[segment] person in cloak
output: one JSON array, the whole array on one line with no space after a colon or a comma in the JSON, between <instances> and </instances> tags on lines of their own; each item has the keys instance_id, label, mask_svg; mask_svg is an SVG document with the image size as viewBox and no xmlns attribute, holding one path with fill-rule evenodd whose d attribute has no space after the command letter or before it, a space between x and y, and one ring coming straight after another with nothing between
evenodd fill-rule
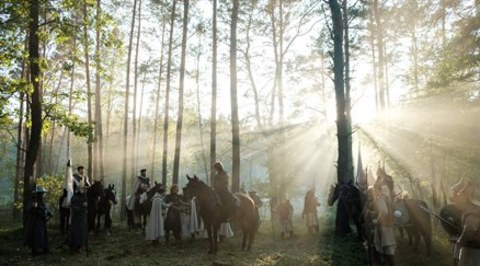
<instances>
[{"instance_id":1,"label":"person in cloak","mask_svg":"<svg viewBox=\"0 0 480 266\"><path fill-rule=\"evenodd\" d=\"M53 215L49 212L45 203L45 195L47 191L44 187L40 186L36 186L31 200L27 209L28 215L26 236L25 240L25 244L31 248L31 253L34 257L41 254L47 254L50 252L49 247L48 235L46 223Z\"/></svg>"},{"instance_id":2,"label":"person in cloak","mask_svg":"<svg viewBox=\"0 0 480 266\"><path fill-rule=\"evenodd\" d=\"M294 209L292 205L289 200L289 198L285 196L283 201L278 205L277 210L279 217L281 225L282 230L281 235L282 238L287 237L287 234L290 238L294 236L293 228L293 224L292 220Z\"/></svg>"},{"instance_id":3,"label":"person in cloak","mask_svg":"<svg viewBox=\"0 0 480 266\"><path fill-rule=\"evenodd\" d=\"M165 187L162 185L160 185L152 198L152 206L148 221L146 227L145 232L145 236L146 234L145 240L150 241L154 244L158 244L160 239L165 236L164 224L166 209L171 206L171 203L166 203L165 198Z\"/></svg>"},{"instance_id":4,"label":"person in cloak","mask_svg":"<svg viewBox=\"0 0 480 266\"><path fill-rule=\"evenodd\" d=\"M319 226L317 214L317 207L321 205L320 204L315 196L315 190L312 188L311 190L307 191L304 201L304 207L302 215L302 219L306 219L306 225L310 234L315 230L316 233L320 232L319 231Z\"/></svg>"},{"instance_id":5,"label":"person in cloak","mask_svg":"<svg viewBox=\"0 0 480 266\"><path fill-rule=\"evenodd\" d=\"M451 195L450 200L453 204L461 213L461 225L459 229L460 234L456 240L454 251L454 261L457 266L469 266L480 265L480 203L475 198L475 192L476 186L472 180L463 176L460 181L451 188Z\"/></svg>"},{"instance_id":6,"label":"person in cloak","mask_svg":"<svg viewBox=\"0 0 480 266\"><path fill-rule=\"evenodd\" d=\"M139 214L135 212L135 208L140 202L140 195L147 191L150 187L150 180L147 176L147 170L145 169L141 169L140 171L140 175L136 177L130 197L127 203L127 214L133 215L133 217L135 228L141 228L141 221L140 214Z\"/></svg>"},{"instance_id":7,"label":"person in cloak","mask_svg":"<svg viewBox=\"0 0 480 266\"><path fill-rule=\"evenodd\" d=\"M394 257L396 246L396 241L394 231L394 219L392 206L390 197L391 193L388 185L382 185L376 188L375 198L373 203L375 211L377 215L373 220L373 222L376 226L374 234L374 244L377 251L382 254L387 266L394 266Z\"/></svg>"},{"instance_id":8,"label":"person in cloak","mask_svg":"<svg viewBox=\"0 0 480 266\"><path fill-rule=\"evenodd\" d=\"M222 212L222 216L224 217L223 222L227 222L229 217L234 211L235 205L233 196L230 191L228 183L229 178L227 172L225 171L222 163L218 161L213 164L213 169L215 173L213 177L213 188L217 195L217 200L221 206Z\"/></svg>"},{"instance_id":9,"label":"person in cloak","mask_svg":"<svg viewBox=\"0 0 480 266\"><path fill-rule=\"evenodd\" d=\"M72 196L70 205L71 221L68 232L68 238L67 242L70 249L72 253L76 253L80 252L80 249L86 245L88 235L86 213L87 208L86 191L86 185L84 182L80 182L78 186L74 186L74 195Z\"/></svg>"}]
</instances>

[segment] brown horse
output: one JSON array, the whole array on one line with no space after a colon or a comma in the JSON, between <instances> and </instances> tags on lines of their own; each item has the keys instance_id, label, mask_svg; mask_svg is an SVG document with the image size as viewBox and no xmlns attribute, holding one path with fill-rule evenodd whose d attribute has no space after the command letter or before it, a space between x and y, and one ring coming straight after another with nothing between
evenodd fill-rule
<instances>
[{"instance_id":1,"label":"brown horse","mask_svg":"<svg viewBox=\"0 0 480 266\"><path fill-rule=\"evenodd\" d=\"M252 199L247 194L239 193L233 193L234 197L240 202L239 207L235 208L231 217L222 217L224 212L219 204L215 191L207 185L195 175L193 178L187 175L188 182L185 191L188 195L196 197L199 205L199 214L203 221L208 234L209 244L209 254L216 254L218 250L218 232L221 222L225 221L228 218L230 218L239 225L242 231L242 250L250 250L255 237L256 228L255 227L255 205Z\"/></svg>"},{"instance_id":2,"label":"brown horse","mask_svg":"<svg viewBox=\"0 0 480 266\"><path fill-rule=\"evenodd\" d=\"M379 161L377 172L377 179L374 187L378 188L378 189L385 185L389 188L390 194L390 203L392 207L392 212L396 212L395 220L395 224L400 231L401 236L403 239L403 229L405 229L408 235L410 245L414 244L414 249L417 250L420 242L420 238L423 238L425 244L427 257L430 257L431 253L432 239L432 226L428 206L424 201L415 199L397 197L393 191L394 185L393 177L387 174L385 168L385 163L381 166Z\"/></svg>"}]
</instances>

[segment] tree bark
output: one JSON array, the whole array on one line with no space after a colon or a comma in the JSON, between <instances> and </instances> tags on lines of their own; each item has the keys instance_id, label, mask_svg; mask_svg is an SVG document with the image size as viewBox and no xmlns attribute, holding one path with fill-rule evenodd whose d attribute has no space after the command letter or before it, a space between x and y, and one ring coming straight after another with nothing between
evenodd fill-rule
<instances>
[{"instance_id":1,"label":"tree bark","mask_svg":"<svg viewBox=\"0 0 480 266\"><path fill-rule=\"evenodd\" d=\"M232 133L232 192L238 192L240 188L240 142L239 123L238 110L237 87L237 63L236 65L237 57L237 24L239 8L239 0L233 0L233 5L231 17L231 21L230 48L230 82L231 104L231 111Z\"/></svg>"},{"instance_id":2,"label":"tree bark","mask_svg":"<svg viewBox=\"0 0 480 266\"><path fill-rule=\"evenodd\" d=\"M130 75L130 68L132 48L133 36L135 24L135 18L136 12L137 0L134 0L131 25L130 32L128 48L127 63L126 83L125 102L124 118L123 147L123 152L122 175L121 212L122 212L121 217L122 221L125 217L126 195L127 177L127 173L128 143L128 115L129 111Z\"/></svg>"},{"instance_id":3,"label":"tree bark","mask_svg":"<svg viewBox=\"0 0 480 266\"><path fill-rule=\"evenodd\" d=\"M87 174L91 184L92 183L93 173L93 141L94 141L92 129L93 129L92 112L92 94L90 82L89 54L88 33L88 20L87 5L88 4L84 3L83 8L84 22L83 20L84 38L84 48L85 64L86 78L87 94L88 116L88 124L90 128L88 135L88 142L87 146L88 152L88 161Z\"/></svg>"},{"instance_id":4,"label":"tree bark","mask_svg":"<svg viewBox=\"0 0 480 266\"><path fill-rule=\"evenodd\" d=\"M216 162L216 120L217 98L217 0L213 0L212 23L212 97L212 102L210 118L210 167ZM210 171L210 180L212 180L214 175L213 171Z\"/></svg>"},{"instance_id":5,"label":"tree bark","mask_svg":"<svg viewBox=\"0 0 480 266\"><path fill-rule=\"evenodd\" d=\"M162 166L162 183L165 184L167 183L167 164L168 142L169 116L169 102L171 71L173 44L173 39L175 16L176 0L173 0L171 15L170 20L171 18L169 41L168 57L167 64L167 73L165 102L164 121L163 143Z\"/></svg>"},{"instance_id":6,"label":"tree bark","mask_svg":"<svg viewBox=\"0 0 480 266\"><path fill-rule=\"evenodd\" d=\"M158 83L156 95L155 114L154 126L153 147L151 166L151 175L153 179L155 176L156 152L157 148L157 140L158 126L159 114L160 96L163 68L163 61L164 55L163 57L164 37L165 35L166 23L164 19L162 22L162 27L161 48L160 61L158 79Z\"/></svg>"},{"instance_id":7,"label":"tree bark","mask_svg":"<svg viewBox=\"0 0 480 266\"><path fill-rule=\"evenodd\" d=\"M29 8L29 49L30 79L33 89L31 96L31 106L30 110L31 120L31 124L29 142L26 153L24 172L23 199L23 229L26 230L27 207L30 199L31 193L34 188L35 178L34 168L41 139L41 133L43 124L42 115L42 101L39 82L42 75L40 66L39 43L38 31L39 25L39 14L40 4L39 0L31 0Z\"/></svg>"},{"instance_id":8,"label":"tree bark","mask_svg":"<svg viewBox=\"0 0 480 266\"><path fill-rule=\"evenodd\" d=\"M336 100L337 114L337 128L338 150L338 155L337 178L339 183L347 183L353 180L353 164L351 154L351 122L347 116L348 104L346 97L344 77L344 65L343 42L343 34L344 32L342 20L342 15L340 6L337 0L329 0L329 4L332 16L334 49L333 54L333 60L334 82ZM348 233L350 228L345 220L347 217L339 215L341 208L338 204L336 223L336 232L341 234Z\"/></svg>"},{"instance_id":9,"label":"tree bark","mask_svg":"<svg viewBox=\"0 0 480 266\"><path fill-rule=\"evenodd\" d=\"M137 107L138 83L138 60L140 43L141 29L141 11L142 1L138 0L138 21L136 41L136 46L134 64L134 95L133 100L132 123L132 146L131 153L131 175L133 178L136 174L137 166L136 164L137 160L137 147L138 143L136 142L137 128L137 118L136 111Z\"/></svg>"},{"instance_id":10,"label":"tree bark","mask_svg":"<svg viewBox=\"0 0 480 266\"><path fill-rule=\"evenodd\" d=\"M186 49L187 36L188 26L188 18L189 0L184 0L183 28L182 38L181 53L180 76L179 85L178 108L178 117L176 129L176 137L174 157L173 168L173 173L172 184L178 184L179 170L181 150L182 130L183 122L184 100L184 87L185 71Z\"/></svg>"},{"instance_id":11,"label":"tree bark","mask_svg":"<svg viewBox=\"0 0 480 266\"><path fill-rule=\"evenodd\" d=\"M105 176L104 165L104 147L103 132L102 109L101 100L102 96L101 79L100 73L101 69L101 45L100 41L101 27L102 13L101 4L101 0L97 0L96 17L96 39L95 62L96 66L95 81L95 119L96 123L95 128L97 148L96 153L97 153L96 158L97 158L96 165L96 177L103 180Z\"/></svg>"},{"instance_id":12,"label":"tree bark","mask_svg":"<svg viewBox=\"0 0 480 266\"><path fill-rule=\"evenodd\" d=\"M373 1L374 12L374 16L376 24L377 47L378 53L378 72L379 92L378 96L379 100L380 111L384 112L383 111L385 108L385 96L384 63L383 40L383 28L381 23L381 17L378 0Z\"/></svg>"}]
</instances>

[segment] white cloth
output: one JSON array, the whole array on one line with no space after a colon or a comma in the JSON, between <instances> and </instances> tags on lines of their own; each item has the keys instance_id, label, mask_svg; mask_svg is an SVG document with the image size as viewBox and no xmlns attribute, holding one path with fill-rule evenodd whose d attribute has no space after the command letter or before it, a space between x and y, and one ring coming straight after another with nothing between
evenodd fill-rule
<instances>
[{"instance_id":1,"label":"white cloth","mask_svg":"<svg viewBox=\"0 0 480 266\"><path fill-rule=\"evenodd\" d=\"M134 183L132 191L131 196L128 201L127 204L127 209L131 211L133 211L135 206L135 201L136 199L135 194L138 189L139 188L141 183L139 179L137 178L136 178Z\"/></svg>"},{"instance_id":2,"label":"white cloth","mask_svg":"<svg viewBox=\"0 0 480 266\"><path fill-rule=\"evenodd\" d=\"M162 195L156 192L152 199L152 206L150 214L145 230L146 235L145 240L159 240L160 238L165 236L164 225L164 210L172 204L166 204Z\"/></svg>"},{"instance_id":3,"label":"white cloth","mask_svg":"<svg viewBox=\"0 0 480 266\"><path fill-rule=\"evenodd\" d=\"M221 223L219 231L219 235L221 236L225 236L227 238L233 237L234 234L231 228L230 223Z\"/></svg>"},{"instance_id":4,"label":"white cloth","mask_svg":"<svg viewBox=\"0 0 480 266\"><path fill-rule=\"evenodd\" d=\"M186 239L190 237L193 234L200 231L200 226L198 221L198 217L197 215L195 198L193 198L190 202L190 210L189 214L185 213L186 212L181 212L180 216L182 228L181 232L182 238L182 239Z\"/></svg>"}]
</instances>

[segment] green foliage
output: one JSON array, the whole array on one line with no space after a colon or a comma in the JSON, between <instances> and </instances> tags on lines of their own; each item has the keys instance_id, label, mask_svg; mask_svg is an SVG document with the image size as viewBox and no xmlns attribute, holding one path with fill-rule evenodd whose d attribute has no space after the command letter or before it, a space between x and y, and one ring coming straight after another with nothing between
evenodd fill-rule
<instances>
[{"instance_id":1,"label":"green foliage","mask_svg":"<svg viewBox=\"0 0 480 266\"><path fill-rule=\"evenodd\" d=\"M46 195L46 203L49 210L57 214L58 208L58 200L61 196L63 194L63 190L65 182L65 178L60 176L55 176L47 175L36 179L36 185L44 187L48 192Z\"/></svg>"}]
</instances>

